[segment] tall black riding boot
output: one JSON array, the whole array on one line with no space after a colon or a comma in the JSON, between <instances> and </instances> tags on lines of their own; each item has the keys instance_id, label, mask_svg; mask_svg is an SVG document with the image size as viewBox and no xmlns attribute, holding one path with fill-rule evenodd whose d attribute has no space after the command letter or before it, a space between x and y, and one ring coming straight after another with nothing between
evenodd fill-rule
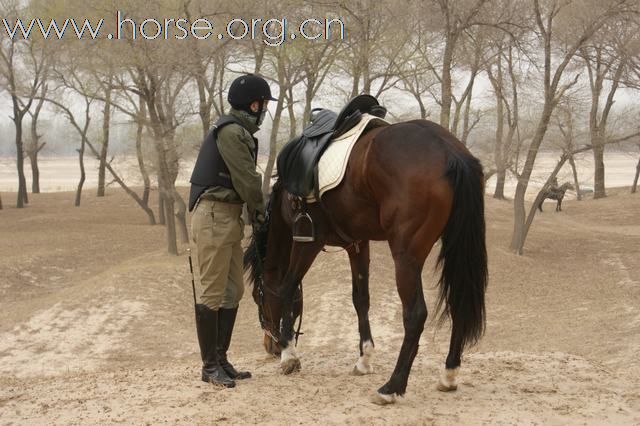
<instances>
[{"instance_id":1,"label":"tall black riding boot","mask_svg":"<svg viewBox=\"0 0 640 426\"><path fill-rule=\"evenodd\" d=\"M215 311L202 304L196 304L196 323L198 340L203 364L201 377L202 381L231 388L235 386L235 382L229 376L222 367L219 362L217 348L220 337L218 332L220 316L219 311Z\"/></svg>"},{"instance_id":2,"label":"tall black riding boot","mask_svg":"<svg viewBox=\"0 0 640 426\"><path fill-rule=\"evenodd\" d=\"M244 379L251 378L251 373L246 371L237 371L227 359L227 352L229 348L238 309L237 307L232 309L219 308L219 315L218 342L218 360L220 364L229 377L233 379Z\"/></svg>"}]
</instances>

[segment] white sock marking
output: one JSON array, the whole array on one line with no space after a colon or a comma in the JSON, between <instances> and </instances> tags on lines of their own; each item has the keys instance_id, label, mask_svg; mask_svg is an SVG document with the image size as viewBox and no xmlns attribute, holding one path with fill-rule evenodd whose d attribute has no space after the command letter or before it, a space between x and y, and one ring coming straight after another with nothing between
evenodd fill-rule
<instances>
[{"instance_id":1,"label":"white sock marking","mask_svg":"<svg viewBox=\"0 0 640 426\"><path fill-rule=\"evenodd\" d=\"M363 345L363 355L359 357L359 358L356 364L356 368L360 373L365 374L369 374L373 373L373 366L371 365L371 361L373 357L375 351L374 346L372 341L366 341Z\"/></svg>"}]
</instances>

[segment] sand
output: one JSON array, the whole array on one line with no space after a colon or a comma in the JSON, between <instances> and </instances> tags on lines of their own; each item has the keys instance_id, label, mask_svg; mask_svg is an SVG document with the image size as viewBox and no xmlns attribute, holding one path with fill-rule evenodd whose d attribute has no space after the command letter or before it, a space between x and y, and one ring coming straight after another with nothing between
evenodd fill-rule
<instances>
[{"instance_id":1,"label":"sand","mask_svg":"<svg viewBox=\"0 0 640 426\"><path fill-rule=\"evenodd\" d=\"M253 371L254 379L240 382L235 389L218 389L199 381L199 356L195 333L191 286L184 244L179 257L166 256L163 228L146 225L146 215L122 192L111 188L102 200L88 193L79 209L72 207L74 193L60 192L32 196L32 204L23 211L8 205L14 194L3 194L5 207L0 216L0 424L242 424L253 423L280 424L640 424L640 195L630 195L627 189L612 189L604 200L565 201L562 213L546 212L537 216L522 257L507 251L511 228L512 204L487 198L490 286L487 296L488 330L479 345L465 352L457 392L443 394L435 389L448 347L449 328L434 326L435 282L432 259L424 269L425 296L431 313L412 372L406 396L391 406L380 407L370 403L371 394L388 379L397 357L402 336L400 304L395 288L393 265L386 242L372 243L370 318L376 347L374 374L358 378L348 375L357 358L357 322L351 302L348 257L343 252L321 254L305 280L305 316L299 348L303 370L291 376L280 375L277 361L263 351L256 307L247 292L242 304L229 356L236 365Z\"/></svg>"}]
</instances>

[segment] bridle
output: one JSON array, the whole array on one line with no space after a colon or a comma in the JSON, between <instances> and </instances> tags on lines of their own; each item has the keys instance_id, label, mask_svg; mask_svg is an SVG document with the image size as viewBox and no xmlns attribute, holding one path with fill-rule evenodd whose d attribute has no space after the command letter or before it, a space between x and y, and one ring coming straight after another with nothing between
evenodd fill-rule
<instances>
[{"instance_id":1,"label":"bridle","mask_svg":"<svg viewBox=\"0 0 640 426\"><path fill-rule=\"evenodd\" d=\"M282 295L275 291L265 286L262 277L254 283L258 292L258 313L260 325L263 331L274 343L278 344L279 340L274 334L275 324L271 321L268 322L264 314L265 290L272 296L282 301ZM297 346L299 336L303 334L300 330L301 329L303 309L303 305L301 302L301 308L297 330L294 331L295 339L295 345ZM265 210L265 223L269 223L270 220L272 199L270 199ZM304 301L303 300L302 282L299 283L300 292L300 296L293 300L293 304ZM264 260L260 257L260 253L258 250L256 254L259 258L260 263ZM264 274L264 270L261 266L262 274ZM275 193L275 185L272 193ZM274 316L269 312L271 318ZM280 328L280 324L278 324L278 331Z\"/></svg>"},{"instance_id":2,"label":"bridle","mask_svg":"<svg viewBox=\"0 0 640 426\"><path fill-rule=\"evenodd\" d=\"M274 334L275 324L271 321L267 320L264 314L265 290L272 296L282 301L282 295L271 289L265 286L261 279L258 284L256 283L258 294L258 314L261 327L263 331L274 343L278 343L279 339ZM297 346L299 336L303 334L300 330L301 329L303 309L303 304L301 304L301 308L297 330L294 331L295 339L295 345ZM302 283L299 283L300 293L299 297L293 300L293 303L302 302L303 298ZM271 312L269 312L271 317L272 317Z\"/></svg>"}]
</instances>

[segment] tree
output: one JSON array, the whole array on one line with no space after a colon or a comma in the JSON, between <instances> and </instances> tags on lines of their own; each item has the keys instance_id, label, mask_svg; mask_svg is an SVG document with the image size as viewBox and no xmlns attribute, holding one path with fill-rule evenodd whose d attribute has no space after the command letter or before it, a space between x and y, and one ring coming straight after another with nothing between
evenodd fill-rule
<instances>
[{"instance_id":1,"label":"tree","mask_svg":"<svg viewBox=\"0 0 640 426\"><path fill-rule=\"evenodd\" d=\"M514 140L519 126L519 103L518 90L520 83L517 76L515 51L516 53L515 41L511 38L496 41L496 50L493 60L487 62L487 73L496 98L496 114L497 120L494 147L494 160L496 168L496 185L493 197L497 199L505 199L504 190L507 171L511 169L515 152ZM505 119L507 128L505 135Z\"/></svg>"},{"instance_id":2,"label":"tree","mask_svg":"<svg viewBox=\"0 0 640 426\"><path fill-rule=\"evenodd\" d=\"M38 162L38 155L45 146L47 142L41 142L42 135L38 134L37 126L39 118L44 102L48 88L47 84L43 84L38 95L39 99L33 112L29 111L31 118L31 138L26 153L30 160L32 175L32 193L36 194L40 193L40 176Z\"/></svg>"},{"instance_id":3,"label":"tree","mask_svg":"<svg viewBox=\"0 0 640 426\"><path fill-rule=\"evenodd\" d=\"M563 151L567 153L567 159L571 167L574 180L574 185L578 201L582 200L582 192L581 192L577 169L573 153L576 149L576 141L575 120L574 116L575 114L574 99L568 98L567 102L562 102L558 107L558 112L556 115L556 124L562 136L563 144Z\"/></svg>"},{"instance_id":4,"label":"tree","mask_svg":"<svg viewBox=\"0 0 640 426\"><path fill-rule=\"evenodd\" d=\"M544 139L553 111L566 92L578 82L578 74L568 81L563 78L568 67L576 54L608 20L625 11L627 4L626 0L618 0L601 3L589 2L588 14L574 15L567 2L534 0L533 10L536 26L536 34L542 46L543 78L543 104L534 135L529 147L523 169L518 178L514 200L514 227L511 244L511 249L518 254L522 254L526 237L525 195L541 143Z\"/></svg>"},{"instance_id":5,"label":"tree","mask_svg":"<svg viewBox=\"0 0 640 426\"><path fill-rule=\"evenodd\" d=\"M606 197L605 180L604 147L608 137L607 130L612 107L615 101L615 96L629 65L630 54L627 47L636 35L638 27L626 16L620 16L608 22L598 36L582 47L579 52L587 68L591 93L591 109L589 115L589 132L594 158L594 199ZM609 84L605 86L607 80Z\"/></svg>"},{"instance_id":6,"label":"tree","mask_svg":"<svg viewBox=\"0 0 640 426\"><path fill-rule=\"evenodd\" d=\"M636 171L631 189L631 193L636 193L637 189L638 182L640 175L640 157L639 159L636 167ZM0 209L1 207L1 199L0 201Z\"/></svg>"},{"instance_id":7,"label":"tree","mask_svg":"<svg viewBox=\"0 0 640 426\"><path fill-rule=\"evenodd\" d=\"M349 32L348 37L344 42L347 47L336 63L341 70L351 79L351 89L347 95L348 100L359 94L370 94L376 97L395 86L400 81L397 71L401 51L400 47L408 40L411 32L406 30L407 22L402 20L408 16L405 10L397 7L397 3L392 1L378 1L375 7L371 7L371 2L364 0L340 2L340 8L344 13Z\"/></svg>"},{"instance_id":8,"label":"tree","mask_svg":"<svg viewBox=\"0 0 640 426\"><path fill-rule=\"evenodd\" d=\"M37 94L44 82L43 76L46 72L46 59L45 50L32 41L21 38L17 33L15 37L3 37L0 43L0 77L2 77L2 84L9 94L12 102L12 118L15 128L15 143L16 147L18 180L17 207L22 209L28 202L24 169L24 158L25 154L23 136L23 119L30 109ZM21 8L19 1L8 1L1 5L4 17L9 21L15 21L18 16L23 18L28 15L25 9Z\"/></svg>"},{"instance_id":9,"label":"tree","mask_svg":"<svg viewBox=\"0 0 640 426\"><path fill-rule=\"evenodd\" d=\"M478 24L477 18L485 6L488 0L476 0L472 1L464 0L432 0L440 11L441 17L441 31L444 46L443 48L441 69L439 78L441 87L440 93L441 101L440 125L453 131L450 126L451 116L451 110L453 102L453 84L452 71L454 67L455 54L459 43L465 31ZM430 13L432 9L426 8Z\"/></svg>"}]
</instances>

